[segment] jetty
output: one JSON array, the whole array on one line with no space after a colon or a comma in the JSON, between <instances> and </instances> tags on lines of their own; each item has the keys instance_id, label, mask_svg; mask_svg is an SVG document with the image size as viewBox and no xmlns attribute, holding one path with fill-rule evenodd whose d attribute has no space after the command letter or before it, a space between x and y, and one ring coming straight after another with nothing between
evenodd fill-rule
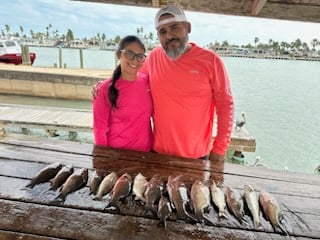
<instances>
[{"instance_id":1,"label":"jetty","mask_svg":"<svg viewBox=\"0 0 320 240\"><path fill-rule=\"evenodd\" d=\"M217 163L204 160L174 157L160 154L96 147L92 144L66 141L12 134L6 134L0 138L0 204L1 208L0 229L0 239L19 239L38 240L77 239L93 240L108 239L173 239L177 240L194 239L305 239L319 239L320 233L319 227L320 221L320 180L318 176L224 163ZM157 226L159 220L153 216L146 216L143 212L144 206L136 203L130 204L129 198L120 204L120 212L106 208L109 199L107 195L100 201L93 200L93 196L89 195L89 183L83 188L73 193L69 194L64 202L55 201L58 191L49 190L49 182L37 185L32 189L26 187L30 180L42 169L49 164L59 162L64 165L71 164L75 169L88 168L90 180L95 170L99 170L108 172L113 171L120 175L126 172L133 177L139 172L146 176L148 180L158 172L165 183L169 175L175 176L182 175L184 183L189 187L195 179L205 179L209 178L219 183L224 192L228 186L242 193L245 184L249 184L255 189L257 196L262 189L272 194L277 200L283 212L282 226L287 232L289 236L285 236L278 230L274 230L269 222L260 214L260 219L262 226L256 229L253 225L250 215L246 215L247 224L241 224L227 210L228 218L219 220L216 209L212 208L206 215L214 225L197 224L186 221L177 221L174 213L169 217L166 230Z\"/></svg>"}]
</instances>

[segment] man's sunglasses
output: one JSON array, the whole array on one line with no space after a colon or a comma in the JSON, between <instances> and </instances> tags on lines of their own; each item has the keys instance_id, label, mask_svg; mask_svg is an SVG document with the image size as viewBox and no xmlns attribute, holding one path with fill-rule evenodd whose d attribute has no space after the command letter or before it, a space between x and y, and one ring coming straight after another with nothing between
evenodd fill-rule
<instances>
[{"instance_id":1,"label":"man's sunglasses","mask_svg":"<svg viewBox=\"0 0 320 240\"><path fill-rule=\"evenodd\" d=\"M120 51L123 52L125 56L128 60L134 60L135 57L138 62L143 62L145 60L146 56L145 54L137 54L130 50L124 50L126 49Z\"/></svg>"}]
</instances>

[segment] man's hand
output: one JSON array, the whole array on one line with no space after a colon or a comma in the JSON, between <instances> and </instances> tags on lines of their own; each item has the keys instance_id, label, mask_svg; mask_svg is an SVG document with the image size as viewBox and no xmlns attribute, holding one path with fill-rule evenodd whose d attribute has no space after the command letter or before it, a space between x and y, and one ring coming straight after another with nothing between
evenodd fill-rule
<instances>
[{"instance_id":1,"label":"man's hand","mask_svg":"<svg viewBox=\"0 0 320 240\"><path fill-rule=\"evenodd\" d=\"M98 89L97 91L98 86L101 82L102 81L98 81L97 83L93 85L91 91L92 99L93 101L96 97L98 93Z\"/></svg>"},{"instance_id":2,"label":"man's hand","mask_svg":"<svg viewBox=\"0 0 320 240\"><path fill-rule=\"evenodd\" d=\"M218 186L222 185L224 182L224 171L225 155L220 155L216 153L212 152L210 152L210 156L209 158L211 165L211 174L210 178L214 180Z\"/></svg>"},{"instance_id":3,"label":"man's hand","mask_svg":"<svg viewBox=\"0 0 320 240\"><path fill-rule=\"evenodd\" d=\"M224 162L225 160L225 155L220 155L214 152L210 152L209 160L215 162Z\"/></svg>"}]
</instances>

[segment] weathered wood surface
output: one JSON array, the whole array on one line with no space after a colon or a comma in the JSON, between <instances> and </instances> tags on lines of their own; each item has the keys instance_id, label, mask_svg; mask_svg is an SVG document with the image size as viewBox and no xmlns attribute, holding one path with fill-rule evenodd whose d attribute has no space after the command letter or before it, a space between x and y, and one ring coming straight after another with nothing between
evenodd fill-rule
<instances>
[{"instance_id":1,"label":"weathered wood surface","mask_svg":"<svg viewBox=\"0 0 320 240\"><path fill-rule=\"evenodd\" d=\"M121 204L121 214L105 209L109 199L107 195L102 201L94 201L90 195L88 186L76 192L69 195L64 203L53 201L58 193L53 191L48 191L49 183L40 184L31 190L24 187L45 165L54 162L60 162L64 164L71 164L77 168L85 167L90 169L89 177L93 174L95 168L103 168L109 171L115 170L119 175L123 172L128 172L133 175L140 172L149 177L156 172L160 173L164 181L170 173L174 175L183 174L186 182L190 183L195 179L210 175L215 179L223 179L222 188L230 186L239 191L243 191L243 185L248 183L255 187L257 191L266 190L273 194L279 202L284 212L284 225L292 239L319 239L320 231L318 227L320 223L320 180L318 176L275 171L261 168L256 168L230 164L225 164L223 168L205 164L207 161L177 158L151 153L145 153L103 148L95 148L90 144L76 143L14 135L10 135L0 139L0 209L1 213L0 224L0 239L15 239L19 237L23 239L89 239L111 239L281 239L289 239L284 236L274 232L270 224L261 215L262 228L254 230L250 217L246 215L249 225L241 225L230 214L228 219L224 219L219 221L215 209L211 209L207 216L216 226L207 226L176 222L173 214L166 230L156 227L158 220L148 217L143 217L143 206L135 203L129 207L128 202Z\"/></svg>"},{"instance_id":2,"label":"weathered wood surface","mask_svg":"<svg viewBox=\"0 0 320 240\"><path fill-rule=\"evenodd\" d=\"M317 0L247 0L223 0L207 1L203 0L199 1L185 0L176 0L170 2L180 5L187 11L192 11L210 13L214 13L240 16L257 17L300 21L315 22L320 22L320 2ZM137 0L79 0L77 1L96 2L114 4L127 5L145 7L154 7L158 8L167 4L171 1Z\"/></svg>"}]
</instances>

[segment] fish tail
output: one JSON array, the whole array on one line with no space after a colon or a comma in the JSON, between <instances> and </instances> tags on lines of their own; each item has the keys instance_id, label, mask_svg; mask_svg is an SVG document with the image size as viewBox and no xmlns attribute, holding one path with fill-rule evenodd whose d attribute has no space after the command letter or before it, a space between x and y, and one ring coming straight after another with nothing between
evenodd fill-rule
<instances>
[{"instance_id":1,"label":"fish tail","mask_svg":"<svg viewBox=\"0 0 320 240\"><path fill-rule=\"evenodd\" d=\"M288 236L289 235L286 229L280 224L278 224L278 228L281 230L281 234Z\"/></svg>"},{"instance_id":2,"label":"fish tail","mask_svg":"<svg viewBox=\"0 0 320 240\"><path fill-rule=\"evenodd\" d=\"M138 196L136 195L134 199L136 201L146 202L146 199L142 196Z\"/></svg>"},{"instance_id":3,"label":"fish tail","mask_svg":"<svg viewBox=\"0 0 320 240\"><path fill-rule=\"evenodd\" d=\"M33 189L33 188L36 184L33 182L28 183L25 187L25 188L29 188Z\"/></svg>"},{"instance_id":4,"label":"fish tail","mask_svg":"<svg viewBox=\"0 0 320 240\"><path fill-rule=\"evenodd\" d=\"M258 220L254 220L254 225L255 229L257 229L262 226L260 221Z\"/></svg>"},{"instance_id":5,"label":"fish tail","mask_svg":"<svg viewBox=\"0 0 320 240\"><path fill-rule=\"evenodd\" d=\"M143 215L147 215L147 216L151 214L153 216L157 217L157 213L155 209L152 205L146 205L144 211L143 210Z\"/></svg>"},{"instance_id":6,"label":"fish tail","mask_svg":"<svg viewBox=\"0 0 320 240\"><path fill-rule=\"evenodd\" d=\"M161 218L163 219L160 219L159 223L156 225L159 227L166 229L167 225L166 218Z\"/></svg>"},{"instance_id":7,"label":"fish tail","mask_svg":"<svg viewBox=\"0 0 320 240\"><path fill-rule=\"evenodd\" d=\"M92 199L94 200L101 201L102 199L103 198L99 195L96 196Z\"/></svg>"},{"instance_id":8,"label":"fish tail","mask_svg":"<svg viewBox=\"0 0 320 240\"><path fill-rule=\"evenodd\" d=\"M228 216L227 216L225 211L219 211L218 216L220 218L228 219Z\"/></svg>"}]
</instances>

